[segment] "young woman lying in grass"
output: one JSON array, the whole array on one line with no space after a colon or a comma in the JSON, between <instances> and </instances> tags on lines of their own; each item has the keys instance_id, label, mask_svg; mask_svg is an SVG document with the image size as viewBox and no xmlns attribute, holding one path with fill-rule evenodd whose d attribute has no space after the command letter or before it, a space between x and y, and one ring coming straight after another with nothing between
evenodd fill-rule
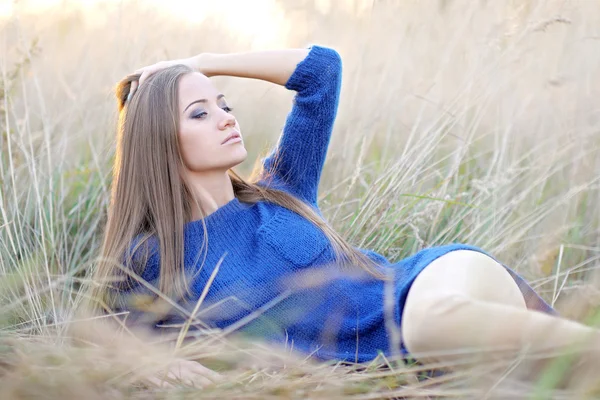
<instances>
[{"instance_id":1,"label":"young woman lying in grass","mask_svg":"<svg viewBox=\"0 0 600 400\"><path fill-rule=\"evenodd\" d=\"M466 349L516 355L522 351L565 351L570 346L591 340L593 350L573 376L581 377L590 365L600 368L600 334L590 327L561 318L518 274L481 249L463 243L426 248L410 257L394 262L368 249L355 248L334 231L321 214L318 202L318 187L336 115L341 86L342 62L336 50L315 45L309 48L229 54L203 54L187 59L162 62L138 70L117 85L120 114L113 186L101 261L96 271L93 297L107 310L128 310L127 324L149 326L157 332L178 331L188 320L193 329L215 328L245 332L276 343L285 343L295 350L320 359L359 362L372 360L379 354L409 356L420 361L457 361L467 357ZM226 98L208 78L219 75L261 79L297 92L279 141L247 181L232 170L248 157L240 127ZM152 312L135 304L136 295L174 299L167 312ZM200 364L182 362L186 372ZM258 118L268 118L268 110L257 110ZM114 276L123 278L117 283L109 283Z\"/></svg>"}]
</instances>

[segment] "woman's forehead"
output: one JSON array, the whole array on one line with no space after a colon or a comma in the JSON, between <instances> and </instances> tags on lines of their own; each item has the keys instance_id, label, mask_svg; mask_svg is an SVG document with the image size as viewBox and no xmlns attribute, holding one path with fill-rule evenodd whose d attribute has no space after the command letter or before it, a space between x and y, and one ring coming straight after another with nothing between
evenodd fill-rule
<instances>
[{"instance_id":1,"label":"woman's forehead","mask_svg":"<svg viewBox=\"0 0 600 400\"><path fill-rule=\"evenodd\" d=\"M209 101L216 101L217 97L220 93L207 76L197 72L187 74L180 79L179 90L179 97L182 102L189 100L189 102L200 99L206 99Z\"/></svg>"}]
</instances>

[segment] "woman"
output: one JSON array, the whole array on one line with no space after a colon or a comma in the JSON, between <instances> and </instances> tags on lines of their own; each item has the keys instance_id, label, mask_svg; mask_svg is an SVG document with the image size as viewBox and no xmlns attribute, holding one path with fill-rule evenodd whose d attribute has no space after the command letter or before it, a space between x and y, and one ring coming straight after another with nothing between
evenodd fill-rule
<instances>
[{"instance_id":1,"label":"woman","mask_svg":"<svg viewBox=\"0 0 600 400\"><path fill-rule=\"evenodd\" d=\"M129 323L145 324L162 333L186 321L192 313L192 327L239 330L291 346L318 358L358 362L369 361L378 355L413 354L421 361L459 359L447 351L469 348L492 348L515 353L522 350L560 350L591 337L596 349L599 335L592 328L561 318L516 273L476 247L457 244L428 248L395 264L373 251L354 248L336 233L323 218L317 202L317 190L337 110L341 84L341 60L336 50L314 45L309 48L229 54L203 54L187 59L163 62L140 69L120 82L117 89L120 115L112 195L101 263L96 272L96 283L118 273L126 278L114 289L99 284L96 292L110 307L130 310ZM247 158L240 128L224 95L208 79L216 74L258 79L282 85L297 94L278 143L247 182L231 169ZM140 281L148 281L167 297L177 300L168 311L153 313L134 304L131 294L157 293Z\"/></svg>"}]
</instances>

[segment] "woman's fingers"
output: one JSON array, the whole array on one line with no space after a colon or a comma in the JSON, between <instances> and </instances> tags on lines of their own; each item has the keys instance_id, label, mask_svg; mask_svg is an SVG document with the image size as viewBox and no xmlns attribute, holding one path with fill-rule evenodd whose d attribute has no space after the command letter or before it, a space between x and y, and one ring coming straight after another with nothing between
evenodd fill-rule
<instances>
[{"instance_id":1,"label":"woman's fingers","mask_svg":"<svg viewBox=\"0 0 600 400\"><path fill-rule=\"evenodd\" d=\"M147 67L147 68L143 70L139 79L139 85L143 84L143 83L147 78L150 74L150 68L152 67Z\"/></svg>"},{"instance_id":2,"label":"woman's fingers","mask_svg":"<svg viewBox=\"0 0 600 400\"><path fill-rule=\"evenodd\" d=\"M175 373L171 372L166 376L163 375L159 376L155 376L147 378L150 383L160 388L175 388L175 386L172 382L176 383L180 383L197 388L203 388L214 383L207 378L194 373L190 373L189 371L185 372L182 371L181 373Z\"/></svg>"},{"instance_id":3,"label":"woman's fingers","mask_svg":"<svg viewBox=\"0 0 600 400\"><path fill-rule=\"evenodd\" d=\"M173 374L169 374L169 376L176 380L180 380L183 383L198 388L203 388L214 383L209 379L196 372L190 370L186 368L181 368L183 369L174 374L177 376L173 376Z\"/></svg>"},{"instance_id":4,"label":"woman's fingers","mask_svg":"<svg viewBox=\"0 0 600 400\"><path fill-rule=\"evenodd\" d=\"M157 377L154 376L147 378L148 382L149 382L156 386L160 388L174 388L174 385L173 385L165 379L164 379Z\"/></svg>"},{"instance_id":5,"label":"woman's fingers","mask_svg":"<svg viewBox=\"0 0 600 400\"><path fill-rule=\"evenodd\" d=\"M224 380L224 376L212 370L197 362L190 361L192 364L190 368L191 370L200 375L209 379L213 382L218 383Z\"/></svg>"},{"instance_id":6,"label":"woman's fingers","mask_svg":"<svg viewBox=\"0 0 600 400\"><path fill-rule=\"evenodd\" d=\"M206 367L200 363L193 361L182 359L178 361L178 366L184 371L195 376L201 377L208 380L208 382L212 382L217 383L223 381L224 377L220 374Z\"/></svg>"},{"instance_id":7,"label":"woman's fingers","mask_svg":"<svg viewBox=\"0 0 600 400\"><path fill-rule=\"evenodd\" d=\"M162 62L159 62L141 69L141 70L136 71L136 73L140 73L141 71L141 75L139 79L139 84L141 85L149 76L158 71L169 66L171 62L160 61Z\"/></svg>"},{"instance_id":8,"label":"woman's fingers","mask_svg":"<svg viewBox=\"0 0 600 400\"><path fill-rule=\"evenodd\" d=\"M138 85L138 81L134 81L136 80L132 81L131 80L129 93L127 99L127 101L128 103L135 92L139 84Z\"/></svg>"},{"instance_id":9,"label":"woman's fingers","mask_svg":"<svg viewBox=\"0 0 600 400\"><path fill-rule=\"evenodd\" d=\"M167 68L173 65L182 64L187 65L195 69L194 62L194 58L188 59L183 59L168 61L162 61L139 69L134 72L134 74L140 74L140 78L136 81L132 81L130 91L128 101L138 88L153 74L158 71L162 69Z\"/></svg>"},{"instance_id":10,"label":"woman's fingers","mask_svg":"<svg viewBox=\"0 0 600 400\"><path fill-rule=\"evenodd\" d=\"M136 80L131 81L130 88L127 100L128 102L134 94L137 89L152 73L156 72L160 68L156 68L156 64L150 66L139 69L133 72L136 74L140 74L140 77Z\"/></svg>"},{"instance_id":11,"label":"woman's fingers","mask_svg":"<svg viewBox=\"0 0 600 400\"><path fill-rule=\"evenodd\" d=\"M182 359L177 361L169 367L167 376L163 373L148 378L149 382L161 388L172 388L175 386L171 382L178 382L198 388L202 388L223 381L223 376L196 362Z\"/></svg>"}]
</instances>

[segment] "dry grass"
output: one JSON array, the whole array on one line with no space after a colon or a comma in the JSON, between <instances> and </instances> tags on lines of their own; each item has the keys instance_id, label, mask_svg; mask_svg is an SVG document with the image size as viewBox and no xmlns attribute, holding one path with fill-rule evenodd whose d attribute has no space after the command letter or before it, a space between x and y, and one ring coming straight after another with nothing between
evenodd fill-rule
<instances>
[{"instance_id":1,"label":"dry grass","mask_svg":"<svg viewBox=\"0 0 600 400\"><path fill-rule=\"evenodd\" d=\"M537 392L540 398L570 398L557 390L544 393L509 378L488 382L485 368L431 379L419 379L420 368L381 358L366 367L321 364L258 344L218 337L186 347L186 357L198 359L226 375L228 382L200 391L184 387L165 391L145 387L140 377L163 366L171 353L156 344L150 353L143 343L117 342L108 347L74 346L69 325L79 289L98 249L108 198L117 108L111 92L114 83L135 68L163 59L183 57L204 51L224 52L319 43L337 48L344 60L344 83L339 114L321 186L321 203L325 216L356 245L381 252L395 261L423 247L457 241L480 245L526 276L535 288L567 317L590 322L600 301L598 262L600 254L600 116L597 99L600 95L600 6L594 1L475 1L465 0L413 1L277 1L269 23L281 30L277 35L241 35L227 23L239 21L232 10L224 19L210 17L202 24L181 21L165 12L133 2L101 6L87 13L73 2L37 15L16 9L12 18L1 22L0 85L0 336L0 398L198 398L335 398L452 397L456 398L523 397ZM275 142L289 107L292 94L266 83L221 77L214 80L232 102L246 138L249 159L237 172L250 172L254 158ZM254 2L258 8L271 2Z\"/></svg>"}]
</instances>

